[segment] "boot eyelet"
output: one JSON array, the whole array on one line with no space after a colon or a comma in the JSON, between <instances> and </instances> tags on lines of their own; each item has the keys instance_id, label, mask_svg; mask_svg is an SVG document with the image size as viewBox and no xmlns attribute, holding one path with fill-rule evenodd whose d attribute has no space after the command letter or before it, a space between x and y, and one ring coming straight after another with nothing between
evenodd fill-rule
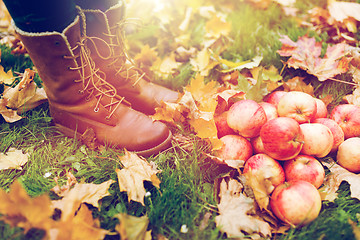
<instances>
[{"instance_id":1,"label":"boot eyelet","mask_svg":"<svg viewBox=\"0 0 360 240\"><path fill-rule=\"evenodd\" d=\"M60 46L60 41L55 41L54 44L56 46Z\"/></svg>"},{"instance_id":2,"label":"boot eyelet","mask_svg":"<svg viewBox=\"0 0 360 240\"><path fill-rule=\"evenodd\" d=\"M106 121L110 121L111 116L110 118L110 116L106 116L105 119Z\"/></svg>"},{"instance_id":3,"label":"boot eyelet","mask_svg":"<svg viewBox=\"0 0 360 240\"><path fill-rule=\"evenodd\" d=\"M84 92L83 90L79 90L78 93L82 95Z\"/></svg>"},{"instance_id":4,"label":"boot eyelet","mask_svg":"<svg viewBox=\"0 0 360 240\"><path fill-rule=\"evenodd\" d=\"M99 108L95 108L94 111L96 114L99 110Z\"/></svg>"},{"instance_id":5,"label":"boot eyelet","mask_svg":"<svg viewBox=\"0 0 360 240\"><path fill-rule=\"evenodd\" d=\"M85 100L87 102L89 102L91 100L90 97L86 97Z\"/></svg>"}]
</instances>

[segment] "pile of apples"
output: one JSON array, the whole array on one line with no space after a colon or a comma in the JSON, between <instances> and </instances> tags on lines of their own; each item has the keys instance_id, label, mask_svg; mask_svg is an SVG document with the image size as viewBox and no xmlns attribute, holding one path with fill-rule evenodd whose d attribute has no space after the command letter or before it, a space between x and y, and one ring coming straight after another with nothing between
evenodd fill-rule
<instances>
[{"instance_id":1,"label":"pile of apples","mask_svg":"<svg viewBox=\"0 0 360 240\"><path fill-rule=\"evenodd\" d=\"M335 154L337 163L349 171L355 173L360 173L360 107L352 104L343 104L336 106L330 113L323 101L304 92L296 91L274 91L258 103L252 100L241 100L233 104L230 108L214 118L217 127L219 139L223 142L223 147L214 153L219 157L228 160L245 160L243 175L250 171L252 176L266 172L273 173L270 179L273 189L270 195L270 207L275 216L286 223L296 226L303 226L311 222L319 215L321 208L321 199L318 189L323 183L325 175L325 171L320 159L330 154Z\"/></svg>"}]
</instances>

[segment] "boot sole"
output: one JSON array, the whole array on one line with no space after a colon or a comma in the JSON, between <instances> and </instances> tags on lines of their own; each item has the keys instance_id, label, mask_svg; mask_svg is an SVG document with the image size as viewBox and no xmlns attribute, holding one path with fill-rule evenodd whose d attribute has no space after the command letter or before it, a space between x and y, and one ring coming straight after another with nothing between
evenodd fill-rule
<instances>
[{"instance_id":1,"label":"boot sole","mask_svg":"<svg viewBox=\"0 0 360 240\"><path fill-rule=\"evenodd\" d=\"M169 134L168 136L163 142L156 146L152 148L144 150L138 151L131 151L137 154L145 157L160 153L162 151L166 149L170 146L172 138L172 134L169 130ZM81 133L78 132L72 129L59 124L55 123L55 125L59 131L63 133L65 135L73 138L77 135L81 136Z\"/></svg>"}]
</instances>

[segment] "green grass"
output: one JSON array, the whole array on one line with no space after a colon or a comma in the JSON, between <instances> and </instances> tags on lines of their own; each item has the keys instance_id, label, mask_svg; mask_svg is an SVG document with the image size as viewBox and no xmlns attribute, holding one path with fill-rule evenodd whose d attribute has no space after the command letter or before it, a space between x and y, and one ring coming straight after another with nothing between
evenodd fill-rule
<instances>
[{"instance_id":1,"label":"green grass","mask_svg":"<svg viewBox=\"0 0 360 240\"><path fill-rule=\"evenodd\" d=\"M114 183L109 189L110 195L103 199L100 209L92 208L94 216L100 218L101 228L113 230L118 221L114 216L120 212L138 216L148 215L154 239L163 234L169 239L228 239L215 225L216 203L214 196L214 179L229 170L218 166L204 157L200 152L208 151L208 147L180 126L173 131L185 134L194 140L193 149L187 152L179 146L148 159L155 162L161 171L158 175L161 181L160 190L145 182L145 188L152 194L145 201L145 206L135 202L129 202L125 192L120 192L118 185ZM98 151L91 150L76 139L65 137L53 127L46 104L27 113L21 121L10 124L0 118L0 152L5 152L10 148L17 148L30 153L29 162L20 170L0 170L0 188L7 189L16 178L20 181L30 196L34 197L48 193L55 184L53 178L58 176L60 185L66 183L66 172L70 170L79 181L99 183L112 179L116 180L115 169L121 167L117 159L122 154L121 150L108 148ZM263 56L262 66L275 65L278 69L282 69L281 57L275 52L282 46L278 39L281 34L287 34L294 40L306 33L320 40L327 40L327 35L319 35L304 28L299 28L294 20L285 16L277 6L271 5L267 11L258 10L247 4L243 3L228 16L233 25L231 36L234 40L233 44L223 53L222 57L231 60L247 60L259 55ZM358 223L358 216L360 209L359 201L351 198L348 185L344 182L340 188L338 197L334 203L324 202L321 214L315 221L301 229L290 229L286 235L275 235L273 239L355 239L348 219ZM330 108L341 102L344 95L351 93L352 87L344 84L333 82L320 83L309 77L309 83L313 84L316 96L332 95L334 99ZM7 70L11 68L15 71L22 72L25 68L32 67L29 57L12 55L7 47L1 46L1 64ZM43 234L41 230L33 229L25 237L20 228L13 228L0 221L0 239L40 239ZM166 86L179 90L186 85L194 74L189 64L184 64L176 77L167 80ZM203 39L201 30L205 23L201 21L192 23L192 38L190 45L199 46ZM297 6L303 13L315 5L324 6L325 0L309 1L298 1ZM148 43L154 44L153 31L160 30L150 25L150 32L131 36L135 39L148 39ZM303 72L287 69L282 73L285 79L298 75L307 75ZM201 226L204 216L210 212L211 216L205 227ZM189 233L180 233L181 225L186 225ZM117 235L109 236L105 239L120 239ZM54 194L49 194L53 199L58 197ZM163 55L167 52L163 49ZM50 177L44 177L50 173Z\"/></svg>"}]
</instances>

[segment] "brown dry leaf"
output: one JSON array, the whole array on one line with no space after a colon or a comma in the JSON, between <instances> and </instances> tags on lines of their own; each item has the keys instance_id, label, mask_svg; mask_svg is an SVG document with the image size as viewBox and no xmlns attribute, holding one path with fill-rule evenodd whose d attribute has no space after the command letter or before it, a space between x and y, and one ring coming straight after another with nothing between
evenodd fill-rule
<instances>
[{"instance_id":1,"label":"brown dry leaf","mask_svg":"<svg viewBox=\"0 0 360 240\"><path fill-rule=\"evenodd\" d=\"M53 192L59 196L64 196L69 192L72 187L78 183L75 177L71 172L68 172L66 173L67 177L67 181L66 185L60 186L59 187L58 181L58 177L55 177L54 180L56 182L56 186L51 189Z\"/></svg>"},{"instance_id":2,"label":"brown dry leaf","mask_svg":"<svg viewBox=\"0 0 360 240\"><path fill-rule=\"evenodd\" d=\"M125 150L125 155L120 157L119 158L124 167L120 170L121 169L116 169L117 174L119 183L120 191L126 191L128 195L128 199L129 201L133 200L142 203L144 206L144 197L146 193L144 186L144 181L150 181L155 187L160 188L160 181L156 175L160 170L153 169L151 165L143 158L134 153Z\"/></svg>"},{"instance_id":3,"label":"brown dry leaf","mask_svg":"<svg viewBox=\"0 0 360 240\"><path fill-rule=\"evenodd\" d=\"M9 109L11 108L6 107L8 101L5 99L0 99L0 113L5 120L5 121L10 123L18 121L22 119L22 118L19 114L18 116L17 110Z\"/></svg>"},{"instance_id":4,"label":"brown dry leaf","mask_svg":"<svg viewBox=\"0 0 360 240\"><path fill-rule=\"evenodd\" d=\"M350 94L345 96L344 97L343 99L349 104L353 104L359 106L360 106L360 86L356 87L354 91Z\"/></svg>"},{"instance_id":5,"label":"brown dry leaf","mask_svg":"<svg viewBox=\"0 0 360 240\"><path fill-rule=\"evenodd\" d=\"M21 170L24 165L28 162L29 154L27 153L23 154L22 150L18 150L14 148L10 148L4 155L4 153L0 153L0 170L7 169L17 169Z\"/></svg>"},{"instance_id":6,"label":"brown dry leaf","mask_svg":"<svg viewBox=\"0 0 360 240\"><path fill-rule=\"evenodd\" d=\"M349 45L342 43L336 44L332 46L328 46L324 57L320 58L322 46L321 42L316 42L315 38L310 38L306 36L301 37L295 42L291 40L288 36L283 35L280 40L282 43L282 48L277 51L281 56L285 56L290 57L286 63L289 67L300 68L317 77L319 81L324 81L337 75L347 72L349 69L349 64L351 59L346 56L348 52Z\"/></svg>"},{"instance_id":7,"label":"brown dry leaf","mask_svg":"<svg viewBox=\"0 0 360 240\"><path fill-rule=\"evenodd\" d=\"M104 197L109 195L108 189L112 183L116 182L112 180L107 181L100 184L86 183L81 183L77 184L71 189L65 195L61 200L56 200L52 201L52 207L60 209L62 211L61 218L62 221L66 221L71 218L79 207L81 203L87 203L92 205L95 207L99 207L99 201Z\"/></svg>"},{"instance_id":8,"label":"brown dry leaf","mask_svg":"<svg viewBox=\"0 0 360 240\"><path fill-rule=\"evenodd\" d=\"M360 240L360 227L357 225L358 224L350 219L348 219L348 221L351 226L352 227L354 236L356 240Z\"/></svg>"},{"instance_id":9,"label":"brown dry leaf","mask_svg":"<svg viewBox=\"0 0 360 240\"><path fill-rule=\"evenodd\" d=\"M114 216L119 219L120 223L115 228L115 230L119 232L121 239L128 240L150 240L152 239L151 234L151 230L147 232L148 223L149 225L149 220L147 216L137 217L125 214L126 213L121 213L117 215Z\"/></svg>"},{"instance_id":10,"label":"brown dry leaf","mask_svg":"<svg viewBox=\"0 0 360 240\"><path fill-rule=\"evenodd\" d=\"M3 214L0 219L13 226L24 228L25 232L32 228L36 228L43 229L46 231L52 227L54 223L51 217L53 213L52 209L50 207L50 198L46 195L42 195L35 198L30 197L18 181L15 181L10 187L10 192L6 193L4 189L0 189L0 212Z\"/></svg>"},{"instance_id":11,"label":"brown dry leaf","mask_svg":"<svg viewBox=\"0 0 360 240\"><path fill-rule=\"evenodd\" d=\"M269 208L270 193L274 190L274 187L271 182L271 178L276 176L276 174L272 172L271 173L271 169L261 169L256 172L256 174L254 174L250 171L245 174L242 174L245 176L246 180L246 185L250 186L253 192L256 201L261 211L262 210L268 210Z\"/></svg>"},{"instance_id":12,"label":"brown dry leaf","mask_svg":"<svg viewBox=\"0 0 360 240\"><path fill-rule=\"evenodd\" d=\"M269 224L255 215L254 204L253 199L245 196L242 192L242 184L231 178L228 182L223 178L220 184L220 191L219 193L220 201L218 205L219 214L215 219L216 225L231 238L245 238L258 239L271 236L271 228Z\"/></svg>"},{"instance_id":13,"label":"brown dry leaf","mask_svg":"<svg viewBox=\"0 0 360 240\"><path fill-rule=\"evenodd\" d=\"M312 85L311 84L307 84L303 81L304 79L303 77L299 77L297 76L284 82L283 86L285 91L301 91L309 94L313 96L314 96L314 90Z\"/></svg>"},{"instance_id":14,"label":"brown dry leaf","mask_svg":"<svg viewBox=\"0 0 360 240\"><path fill-rule=\"evenodd\" d=\"M324 187L319 188L323 200L333 201L337 195L336 191L337 191L342 181L348 182L350 186L351 197L356 198L360 200L360 175L358 174L352 173L337 164L331 159L326 161L322 161L323 165L329 169L331 173L327 175L324 182Z\"/></svg>"},{"instance_id":15,"label":"brown dry leaf","mask_svg":"<svg viewBox=\"0 0 360 240\"><path fill-rule=\"evenodd\" d=\"M47 98L45 92L43 88L38 88L33 80L35 73L32 69L26 69L24 73L21 81L13 88L8 88L3 94L3 98L7 100L7 107L16 110L17 108L17 112L24 112L30 110L43 103Z\"/></svg>"}]
</instances>

